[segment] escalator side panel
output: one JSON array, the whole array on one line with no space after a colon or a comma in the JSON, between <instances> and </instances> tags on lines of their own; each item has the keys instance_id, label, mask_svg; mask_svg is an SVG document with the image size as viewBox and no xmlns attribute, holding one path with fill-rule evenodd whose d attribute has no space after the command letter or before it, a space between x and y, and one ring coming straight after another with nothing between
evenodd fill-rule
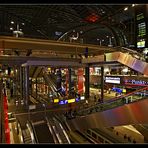
<instances>
[{"instance_id":1,"label":"escalator side panel","mask_svg":"<svg viewBox=\"0 0 148 148\"><path fill-rule=\"evenodd\" d=\"M39 143L54 143L53 137L52 136L46 123L41 124L35 125L34 124L34 129L36 133L38 140Z\"/></svg>"},{"instance_id":2,"label":"escalator side panel","mask_svg":"<svg viewBox=\"0 0 148 148\"><path fill-rule=\"evenodd\" d=\"M91 128L108 127L124 125L135 124L148 124L148 120L147 116L148 110L148 99L144 99L146 100L141 100L137 102L134 102L130 104L126 104L122 106L112 109L101 112L93 113L89 115L85 116L78 117L74 119L68 120L67 121L68 125L70 126L72 130L85 130Z\"/></svg>"}]
</instances>

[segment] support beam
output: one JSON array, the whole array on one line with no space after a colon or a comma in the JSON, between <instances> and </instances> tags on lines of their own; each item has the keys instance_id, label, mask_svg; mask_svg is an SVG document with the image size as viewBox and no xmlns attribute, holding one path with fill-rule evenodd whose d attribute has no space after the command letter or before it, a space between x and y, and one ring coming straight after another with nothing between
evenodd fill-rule
<instances>
[{"instance_id":1,"label":"support beam","mask_svg":"<svg viewBox=\"0 0 148 148\"><path fill-rule=\"evenodd\" d=\"M104 67L102 65L101 70L101 102L103 102L104 98Z\"/></svg>"},{"instance_id":2,"label":"support beam","mask_svg":"<svg viewBox=\"0 0 148 148\"><path fill-rule=\"evenodd\" d=\"M19 73L20 77L19 79L20 81L19 80L20 84L20 99L23 100L23 67L20 67ZM20 103L20 100L19 101Z\"/></svg>"},{"instance_id":3,"label":"support beam","mask_svg":"<svg viewBox=\"0 0 148 148\"><path fill-rule=\"evenodd\" d=\"M88 99L90 95L90 91L89 80L89 74L90 76L89 70L89 66L88 66L86 67L85 68L85 98Z\"/></svg>"},{"instance_id":4,"label":"support beam","mask_svg":"<svg viewBox=\"0 0 148 148\"><path fill-rule=\"evenodd\" d=\"M25 105L27 106L28 105L29 95L29 66L26 66L25 69Z\"/></svg>"},{"instance_id":5,"label":"support beam","mask_svg":"<svg viewBox=\"0 0 148 148\"><path fill-rule=\"evenodd\" d=\"M69 81L69 96L71 94L72 84L71 80L72 82L71 77L72 72L71 74L71 68L68 68L68 73L69 77L68 75Z\"/></svg>"}]
</instances>

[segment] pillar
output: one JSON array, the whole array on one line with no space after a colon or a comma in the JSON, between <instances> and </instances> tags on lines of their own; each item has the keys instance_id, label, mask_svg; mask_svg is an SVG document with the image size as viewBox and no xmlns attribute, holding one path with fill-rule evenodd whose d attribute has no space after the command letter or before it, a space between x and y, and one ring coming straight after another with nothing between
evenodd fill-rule
<instances>
[{"instance_id":1,"label":"pillar","mask_svg":"<svg viewBox=\"0 0 148 148\"><path fill-rule=\"evenodd\" d=\"M19 83L20 81L20 97L19 100L20 98L19 103L21 99L22 101L23 99L23 67L20 66L19 74L20 76L19 81L20 79Z\"/></svg>"},{"instance_id":2,"label":"pillar","mask_svg":"<svg viewBox=\"0 0 148 148\"><path fill-rule=\"evenodd\" d=\"M28 105L29 95L29 66L26 66L25 69L25 105L27 106Z\"/></svg>"},{"instance_id":3,"label":"pillar","mask_svg":"<svg viewBox=\"0 0 148 148\"><path fill-rule=\"evenodd\" d=\"M105 67L101 66L101 99L100 97L101 101L102 103L104 99L104 68Z\"/></svg>"},{"instance_id":4,"label":"pillar","mask_svg":"<svg viewBox=\"0 0 148 148\"><path fill-rule=\"evenodd\" d=\"M69 81L69 96L71 94L72 84L71 80L72 82L71 78L71 68L68 68L68 73L69 77L68 75Z\"/></svg>"},{"instance_id":5,"label":"pillar","mask_svg":"<svg viewBox=\"0 0 148 148\"><path fill-rule=\"evenodd\" d=\"M37 91L38 93L37 88L37 76L36 79L36 87L35 94L37 100Z\"/></svg>"},{"instance_id":6,"label":"pillar","mask_svg":"<svg viewBox=\"0 0 148 148\"><path fill-rule=\"evenodd\" d=\"M89 87L90 89L89 82L89 74L90 76L89 70L89 66L85 67L85 98L88 99L90 94Z\"/></svg>"}]
</instances>

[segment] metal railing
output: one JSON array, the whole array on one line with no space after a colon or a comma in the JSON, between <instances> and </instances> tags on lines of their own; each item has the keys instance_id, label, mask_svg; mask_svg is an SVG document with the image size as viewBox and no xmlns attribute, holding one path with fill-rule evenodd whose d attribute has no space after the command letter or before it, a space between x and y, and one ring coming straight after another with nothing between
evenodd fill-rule
<instances>
[{"instance_id":1,"label":"metal railing","mask_svg":"<svg viewBox=\"0 0 148 148\"><path fill-rule=\"evenodd\" d=\"M142 99L146 99L148 94L148 87L145 87L140 89L125 95L120 96L104 102L102 103L98 103L89 107L89 108L79 110L78 112L77 110L76 116L82 116L93 113L98 112L99 112L111 109L117 107L121 106L125 104L134 102Z\"/></svg>"}]
</instances>

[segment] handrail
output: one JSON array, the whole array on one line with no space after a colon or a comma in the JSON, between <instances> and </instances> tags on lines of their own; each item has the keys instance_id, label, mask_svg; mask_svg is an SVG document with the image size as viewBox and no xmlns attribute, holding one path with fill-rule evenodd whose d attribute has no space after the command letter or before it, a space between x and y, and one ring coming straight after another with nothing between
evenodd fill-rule
<instances>
[{"instance_id":1,"label":"handrail","mask_svg":"<svg viewBox=\"0 0 148 148\"><path fill-rule=\"evenodd\" d=\"M104 111L109 109L114 108L118 106L120 106L125 104L128 102L125 102L125 99L130 96L134 95L138 92L141 92L145 90L148 90L148 87L143 87L145 88L142 88L138 90L132 92L128 94L121 96L117 98L115 98L111 100L106 101L106 102L94 105L86 109L81 109L83 110L78 111L76 116L79 115L77 116L81 116L91 113L95 108L95 112ZM135 101L131 101L133 102L137 101L136 99ZM145 99L145 97L142 98ZM114 104L115 103L117 104ZM112 105L114 106L111 106ZM105 108L106 107L108 108Z\"/></svg>"},{"instance_id":2,"label":"handrail","mask_svg":"<svg viewBox=\"0 0 148 148\"><path fill-rule=\"evenodd\" d=\"M17 119L16 120L17 126L18 134L20 134L21 138L21 143L24 143L24 138L21 127L20 121Z\"/></svg>"},{"instance_id":3,"label":"handrail","mask_svg":"<svg viewBox=\"0 0 148 148\"><path fill-rule=\"evenodd\" d=\"M33 126L31 121L27 120L27 124L25 124L29 126L27 126L29 130L31 135L31 139L33 143L39 143L38 140L34 127L35 126Z\"/></svg>"}]
</instances>

